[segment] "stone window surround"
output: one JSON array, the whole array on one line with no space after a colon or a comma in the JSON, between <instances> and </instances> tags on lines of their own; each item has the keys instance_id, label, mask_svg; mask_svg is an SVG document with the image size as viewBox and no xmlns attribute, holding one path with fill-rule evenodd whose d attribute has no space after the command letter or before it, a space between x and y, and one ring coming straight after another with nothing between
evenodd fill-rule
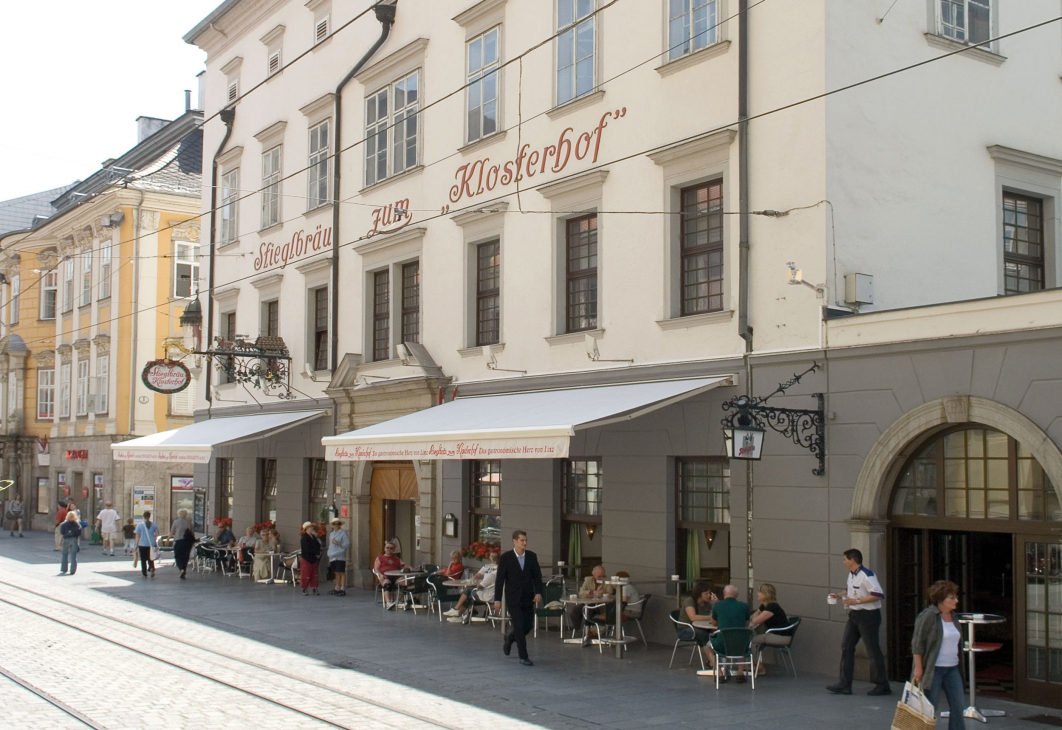
<instances>
[{"instance_id":1,"label":"stone window surround","mask_svg":"<svg viewBox=\"0 0 1062 730\"><path fill-rule=\"evenodd\" d=\"M717 0L716 16L717 20L715 42L704 47L682 55L674 59L669 58L671 44L670 33L670 0L661 0L661 62L655 69L661 77L665 77L728 52L730 45L728 30L731 23L722 21L730 16L729 0Z\"/></svg>"},{"instance_id":2,"label":"stone window surround","mask_svg":"<svg viewBox=\"0 0 1062 730\"><path fill-rule=\"evenodd\" d=\"M330 297L335 296L331 284L332 260L330 256L315 258L295 266L296 270L303 275L303 284L305 308L304 325L306 333L304 340L305 363L313 363L315 329L315 308L314 291L323 287L328 287ZM336 325L331 321L331 306L329 306L329 346L331 346L331 328ZM321 377L330 376L330 370L315 370L315 377L319 373Z\"/></svg>"},{"instance_id":3,"label":"stone window surround","mask_svg":"<svg viewBox=\"0 0 1062 730\"><path fill-rule=\"evenodd\" d=\"M390 272L389 313L390 352L392 356L385 360L372 361L371 356L366 358L366 364L377 364L394 362L395 345L401 333L401 318L395 314L401 312L401 300L402 264L421 261L421 274L425 273L422 256L424 239L427 229L417 226L386 236L376 236L353 249L361 256L364 299L363 308L363 352L373 353L373 297L374 293L373 276L376 272L386 269ZM420 311L424 311L423 288ZM421 335L425 331L423 317L421 323Z\"/></svg>"},{"instance_id":4,"label":"stone window surround","mask_svg":"<svg viewBox=\"0 0 1062 730\"><path fill-rule=\"evenodd\" d=\"M506 201L500 201L483 210L473 210L452 216L451 220L461 228L465 254L462 285L463 303L464 339L466 346L457 350L462 357L482 356L482 348L476 345L477 307L477 253L479 244L498 240L502 282L499 288L499 342L490 346L495 353L504 349L505 293L505 238L504 233L505 215L510 203Z\"/></svg>"}]
</instances>

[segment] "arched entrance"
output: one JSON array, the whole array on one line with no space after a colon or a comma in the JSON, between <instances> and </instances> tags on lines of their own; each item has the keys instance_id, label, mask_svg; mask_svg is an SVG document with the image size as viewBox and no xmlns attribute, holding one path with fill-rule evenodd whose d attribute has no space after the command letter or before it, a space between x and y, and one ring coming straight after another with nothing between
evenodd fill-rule
<instances>
[{"instance_id":1,"label":"arched entrance","mask_svg":"<svg viewBox=\"0 0 1062 730\"><path fill-rule=\"evenodd\" d=\"M925 605L925 590L934 580L947 579L961 585L960 611L1004 614L1007 623L982 629L978 640L1001 643L1001 650L978 657L978 690L1044 706L1062 707L1062 549L1058 531L1062 524L1060 497L1040 460L1024 442L1005 431L974 422L934 426L905 446L906 454L892 463L892 488L883 494L887 519L889 644L890 674L895 679L905 679L911 667L910 640L915 616ZM1039 451L1050 454L1041 440Z\"/></svg>"}]
</instances>

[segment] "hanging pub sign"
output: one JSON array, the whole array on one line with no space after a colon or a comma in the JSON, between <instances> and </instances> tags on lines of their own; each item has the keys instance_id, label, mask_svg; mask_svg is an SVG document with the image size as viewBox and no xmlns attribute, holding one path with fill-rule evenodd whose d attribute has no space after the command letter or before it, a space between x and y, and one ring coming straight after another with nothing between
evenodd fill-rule
<instances>
[{"instance_id":1,"label":"hanging pub sign","mask_svg":"<svg viewBox=\"0 0 1062 730\"><path fill-rule=\"evenodd\" d=\"M182 362L173 360L164 359L151 361L146 364L142 372L142 380L145 386L156 393L171 394L177 393L187 388L191 380L191 374L187 367Z\"/></svg>"},{"instance_id":2,"label":"hanging pub sign","mask_svg":"<svg viewBox=\"0 0 1062 730\"><path fill-rule=\"evenodd\" d=\"M762 447L765 433L764 429L736 426L733 430L725 435L728 455L732 459L760 460L762 453Z\"/></svg>"}]
</instances>

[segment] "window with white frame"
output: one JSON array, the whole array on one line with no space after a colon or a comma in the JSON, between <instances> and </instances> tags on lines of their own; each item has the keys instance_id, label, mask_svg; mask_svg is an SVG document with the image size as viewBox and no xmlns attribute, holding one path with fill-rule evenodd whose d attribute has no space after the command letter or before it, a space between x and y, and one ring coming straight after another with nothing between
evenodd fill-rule
<instances>
[{"instance_id":1,"label":"window with white frame","mask_svg":"<svg viewBox=\"0 0 1062 730\"><path fill-rule=\"evenodd\" d=\"M991 0L939 0L939 33L946 37L960 42L977 44L989 40L992 36L992 15Z\"/></svg>"},{"instance_id":2,"label":"window with white frame","mask_svg":"<svg viewBox=\"0 0 1062 730\"><path fill-rule=\"evenodd\" d=\"M669 0L669 44L668 59L672 60L706 47L717 42L718 0Z\"/></svg>"},{"instance_id":3,"label":"window with white frame","mask_svg":"<svg viewBox=\"0 0 1062 730\"><path fill-rule=\"evenodd\" d=\"M467 69L468 85L466 90L467 108L467 143L495 134L499 129L498 118L499 72L499 28L494 28L467 42Z\"/></svg>"},{"instance_id":4,"label":"window with white frame","mask_svg":"<svg viewBox=\"0 0 1062 730\"><path fill-rule=\"evenodd\" d=\"M178 241L175 245L174 274L174 297L179 298L191 297L198 293L198 271L199 267L198 254L198 245L188 242Z\"/></svg>"},{"instance_id":5,"label":"window with white frame","mask_svg":"<svg viewBox=\"0 0 1062 730\"><path fill-rule=\"evenodd\" d=\"M88 414L88 394L89 372L89 361L86 359L79 359L77 363L77 379L76 412L77 416L84 416Z\"/></svg>"},{"instance_id":6,"label":"window with white frame","mask_svg":"<svg viewBox=\"0 0 1062 730\"><path fill-rule=\"evenodd\" d=\"M20 284L20 275L16 273L11 277L10 284L11 289L10 296L10 324L17 324L19 320Z\"/></svg>"},{"instance_id":7,"label":"window with white frame","mask_svg":"<svg viewBox=\"0 0 1062 730\"><path fill-rule=\"evenodd\" d=\"M100 251L100 267L98 293L98 299L104 299L110 297L111 289L112 245L110 242L105 242Z\"/></svg>"},{"instance_id":8,"label":"window with white frame","mask_svg":"<svg viewBox=\"0 0 1062 730\"><path fill-rule=\"evenodd\" d=\"M416 166L418 162L419 146L418 114L419 104L419 71L415 71L372 94L366 100L366 150L365 185L369 186ZM391 144L388 143L388 129L392 129Z\"/></svg>"},{"instance_id":9,"label":"window with white frame","mask_svg":"<svg viewBox=\"0 0 1062 730\"><path fill-rule=\"evenodd\" d=\"M556 40L557 104L563 104L594 90L595 83L595 33L594 0L557 0L558 35Z\"/></svg>"},{"instance_id":10,"label":"window with white frame","mask_svg":"<svg viewBox=\"0 0 1062 730\"><path fill-rule=\"evenodd\" d=\"M55 319L57 303L58 272L54 269L44 274L42 278L40 312L40 318L43 320L50 320Z\"/></svg>"},{"instance_id":11,"label":"window with white frame","mask_svg":"<svg viewBox=\"0 0 1062 730\"><path fill-rule=\"evenodd\" d=\"M82 262L81 273L82 279L80 305L85 306L91 304L92 290L92 261L93 257L92 250L88 250L83 253L81 258Z\"/></svg>"},{"instance_id":12,"label":"window with white frame","mask_svg":"<svg viewBox=\"0 0 1062 730\"><path fill-rule=\"evenodd\" d=\"M237 226L238 220L239 174L238 168L222 174L221 183L221 204L220 213L221 243L230 243L237 240L238 232Z\"/></svg>"},{"instance_id":13,"label":"window with white frame","mask_svg":"<svg viewBox=\"0 0 1062 730\"><path fill-rule=\"evenodd\" d=\"M100 414L107 414L109 407L109 354L97 355L96 362L95 413Z\"/></svg>"},{"instance_id":14,"label":"window with white frame","mask_svg":"<svg viewBox=\"0 0 1062 730\"><path fill-rule=\"evenodd\" d=\"M70 362L61 363L60 374L60 391L59 418L70 418L71 396L71 382L72 366Z\"/></svg>"},{"instance_id":15,"label":"window with white frame","mask_svg":"<svg viewBox=\"0 0 1062 730\"><path fill-rule=\"evenodd\" d=\"M46 369L38 369L37 376L37 419L51 419L54 417L55 397L55 371L53 367Z\"/></svg>"},{"instance_id":16,"label":"window with white frame","mask_svg":"<svg viewBox=\"0 0 1062 730\"><path fill-rule=\"evenodd\" d=\"M63 313L72 311L74 298L74 285L75 263L74 258L70 257L65 261L63 273Z\"/></svg>"},{"instance_id":17,"label":"window with white frame","mask_svg":"<svg viewBox=\"0 0 1062 730\"><path fill-rule=\"evenodd\" d=\"M307 209L311 210L327 203L328 199L329 139L330 121L326 120L309 129L309 155L307 171L308 182L307 201Z\"/></svg>"},{"instance_id":18,"label":"window with white frame","mask_svg":"<svg viewBox=\"0 0 1062 730\"><path fill-rule=\"evenodd\" d=\"M282 147L278 145L262 154L262 197L261 228L267 228L280 222L281 155Z\"/></svg>"}]
</instances>

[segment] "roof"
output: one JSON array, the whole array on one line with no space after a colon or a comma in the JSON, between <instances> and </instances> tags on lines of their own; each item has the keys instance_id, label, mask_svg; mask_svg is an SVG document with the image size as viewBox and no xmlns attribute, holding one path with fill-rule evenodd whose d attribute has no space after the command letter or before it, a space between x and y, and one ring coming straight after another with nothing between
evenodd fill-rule
<instances>
[{"instance_id":1,"label":"roof","mask_svg":"<svg viewBox=\"0 0 1062 730\"><path fill-rule=\"evenodd\" d=\"M199 198L201 191L202 157L202 129L196 129L151 164L131 177L129 187L150 191L187 195Z\"/></svg>"},{"instance_id":2,"label":"roof","mask_svg":"<svg viewBox=\"0 0 1062 730\"><path fill-rule=\"evenodd\" d=\"M183 36L183 40L189 44L194 44L197 39L203 33L214 23L218 21L239 4L240 0L225 0L213 11L190 31Z\"/></svg>"},{"instance_id":3,"label":"roof","mask_svg":"<svg viewBox=\"0 0 1062 730\"><path fill-rule=\"evenodd\" d=\"M39 215L49 217L57 212L50 202L73 186L67 185L61 187L43 191L5 201L0 201L0 235L13 231L28 229L32 227L35 217Z\"/></svg>"}]
</instances>

